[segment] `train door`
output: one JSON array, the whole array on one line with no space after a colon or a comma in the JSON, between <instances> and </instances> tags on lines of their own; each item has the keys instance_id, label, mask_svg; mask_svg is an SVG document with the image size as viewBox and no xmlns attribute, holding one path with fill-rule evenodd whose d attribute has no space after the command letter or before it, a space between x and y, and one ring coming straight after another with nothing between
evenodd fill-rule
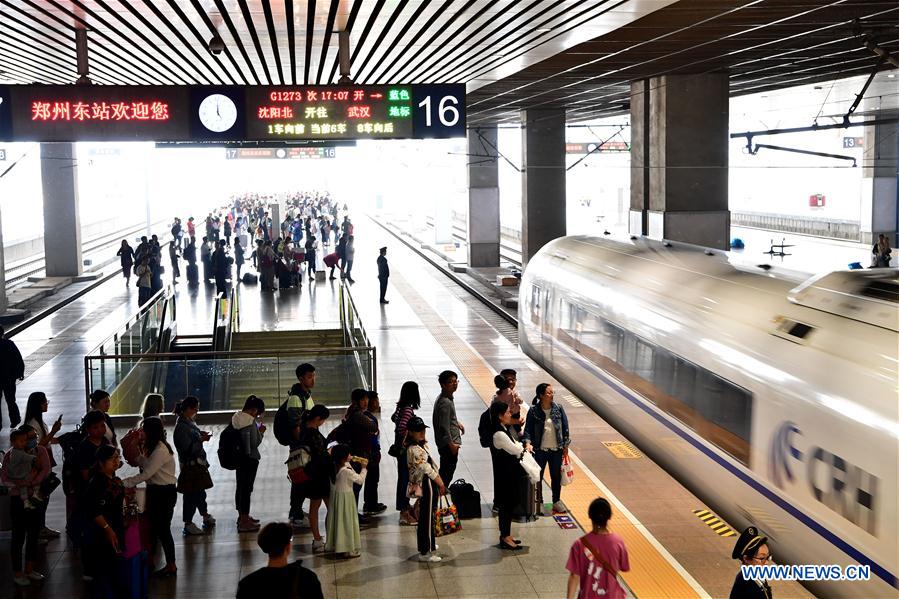
<instances>
[{"instance_id":1,"label":"train door","mask_svg":"<svg viewBox=\"0 0 899 599\"><path fill-rule=\"evenodd\" d=\"M552 368L553 362L554 324L553 315L558 311L554 309L554 296L552 287L547 286L543 290L542 299L541 325L542 347L542 353L545 364Z\"/></svg>"}]
</instances>

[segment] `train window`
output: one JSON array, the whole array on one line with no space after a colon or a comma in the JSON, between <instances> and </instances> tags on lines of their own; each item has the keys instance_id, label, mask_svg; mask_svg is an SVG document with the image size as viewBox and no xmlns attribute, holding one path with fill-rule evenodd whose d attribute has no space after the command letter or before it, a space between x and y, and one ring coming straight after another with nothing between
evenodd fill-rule
<instances>
[{"instance_id":1,"label":"train window","mask_svg":"<svg viewBox=\"0 0 899 599\"><path fill-rule=\"evenodd\" d=\"M584 355L597 365L610 372L666 412L683 422L705 438L748 466L752 400L750 393L701 367L645 340L589 312L581 310L582 331L580 341Z\"/></svg>"},{"instance_id":2,"label":"train window","mask_svg":"<svg viewBox=\"0 0 899 599\"><path fill-rule=\"evenodd\" d=\"M529 304L530 304L530 314L531 322L536 325L540 325L541 312L540 314L541 296L541 288L536 285L532 285Z\"/></svg>"},{"instance_id":3,"label":"train window","mask_svg":"<svg viewBox=\"0 0 899 599\"><path fill-rule=\"evenodd\" d=\"M576 351L578 351L577 342L577 337L578 309L577 305L563 299L559 301L561 302L559 328L556 337L561 341L571 346Z\"/></svg>"},{"instance_id":4,"label":"train window","mask_svg":"<svg viewBox=\"0 0 899 599\"><path fill-rule=\"evenodd\" d=\"M862 290L862 295L899 304L899 279L879 279L870 281Z\"/></svg>"}]
</instances>

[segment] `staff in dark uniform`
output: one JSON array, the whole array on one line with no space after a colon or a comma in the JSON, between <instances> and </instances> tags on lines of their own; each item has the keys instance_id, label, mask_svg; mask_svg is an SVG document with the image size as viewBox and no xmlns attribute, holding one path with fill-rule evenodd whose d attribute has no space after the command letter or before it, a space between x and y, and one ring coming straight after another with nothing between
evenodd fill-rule
<instances>
[{"instance_id":1,"label":"staff in dark uniform","mask_svg":"<svg viewBox=\"0 0 899 599\"><path fill-rule=\"evenodd\" d=\"M732 558L740 560L741 566L764 566L771 558L770 551L767 544L767 537L762 536L757 528L750 526L739 537L732 553ZM773 599L772 591L766 580L760 580L744 579L741 569L737 574L730 595L730 599Z\"/></svg>"},{"instance_id":2,"label":"staff in dark uniform","mask_svg":"<svg viewBox=\"0 0 899 599\"><path fill-rule=\"evenodd\" d=\"M378 271L378 277L380 284L380 303L385 304L389 303L389 301L385 299L385 297L389 275L389 268L386 257L387 248L383 246L380 250L380 254L377 259Z\"/></svg>"}]
</instances>

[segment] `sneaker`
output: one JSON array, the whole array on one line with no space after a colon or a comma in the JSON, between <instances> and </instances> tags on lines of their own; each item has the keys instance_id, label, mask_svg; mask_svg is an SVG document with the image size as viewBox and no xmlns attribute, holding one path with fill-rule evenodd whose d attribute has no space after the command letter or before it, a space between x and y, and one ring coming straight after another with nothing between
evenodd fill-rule
<instances>
[{"instance_id":1,"label":"sneaker","mask_svg":"<svg viewBox=\"0 0 899 599\"><path fill-rule=\"evenodd\" d=\"M290 521L291 526L296 529L301 528L309 528L310 524L308 519L305 515L302 519L291 518Z\"/></svg>"},{"instance_id":2,"label":"sneaker","mask_svg":"<svg viewBox=\"0 0 899 599\"><path fill-rule=\"evenodd\" d=\"M252 532L256 532L260 530L260 526L258 523L246 522L244 523L239 523L237 529L239 533Z\"/></svg>"},{"instance_id":3,"label":"sneaker","mask_svg":"<svg viewBox=\"0 0 899 599\"><path fill-rule=\"evenodd\" d=\"M401 514L399 518L399 526L417 526L417 521L406 514Z\"/></svg>"},{"instance_id":4,"label":"sneaker","mask_svg":"<svg viewBox=\"0 0 899 599\"><path fill-rule=\"evenodd\" d=\"M33 571L29 573L28 572L27 577L31 580L37 582L42 582L45 580L45 576L39 572Z\"/></svg>"},{"instance_id":5,"label":"sneaker","mask_svg":"<svg viewBox=\"0 0 899 599\"><path fill-rule=\"evenodd\" d=\"M563 504L559 501L554 503L553 504L552 509L553 513L560 514L568 513L567 512L567 511Z\"/></svg>"},{"instance_id":6,"label":"sneaker","mask_svg":"<svg viewBox=\"0 0 899 599\"><path fill-rule=\"evenodd\" d=\"M23 575L24 576L16 576L13 580L16 585L23 587L31 585L31 580L27 576Z\"/></svg>"},{"instance_id":7,"label":"sneaker","mask_svg":"<svg viewBox=\"0 0 899 599\"><path fill-rule=\"evenodd\" d=\"M207 515L203 517L203 528L210 528L215 527L216 523L215 518L211 515Z\"/></svg>"},{"instance_id":8,"label":"sneaker","mask_svg":"<svg viewBox=\"0 0 899 599\"><path fill-rule=\"evenodd\" d=\"M47 527L44 527L39 534L41 537L48 538L58 538L61 536L61 532Z\"/></svg>"},{"instance_id":9,"label":"sneaker","mask_svg":"<svg viewBox=\"0 0 899 599\"><path fill-rule=\"evenodd\" d=\"M261 520L259 519L257 519L251 516L248 516L248 519L252 522L257 524L261 522Z\"/></svg>"},{"instance_id":10,"label":"sneaker","mask_svg":"<svg viewBox=\"0 0 899 599\"><path fill-rule=\"evenodd\" d=\"M387 510L387 506L383 503L379 503L372 506L363 506L363 513L368 516L372 515L376 515L382 513Z\"/></svg>"},{"instance_id":11,"label":"sneaker","mask_svg":"<svg viewBox=\"0 0 899 599\"><path fill-rule=\"evenodd\" d=\"M185 536L200 536L205 534L205 532L195 524L193 522L189 522L183 527L182 534Z\"/></svg>"},{"instance_id":12,"label":"sneaker","mask_svg":"<svg viewBox=\"0 0 899 599\"><path fill-rule=\"evenodd\" d=\"M432 563L441 562L442 558L435 553L431 552L426 554L420 554L418 557L418 561L428 563Z\"/></svg>"},{"instance_id":13,"label":"sneaker","mask_svg":"<svg viewBox=\"0 0 899 599\"><path fill-rule=\"evenodd\" d=\"M312 553L323 553L325 550L325 543L323 539L313 540L312 547Z\"/></svg>"}]
</instances>

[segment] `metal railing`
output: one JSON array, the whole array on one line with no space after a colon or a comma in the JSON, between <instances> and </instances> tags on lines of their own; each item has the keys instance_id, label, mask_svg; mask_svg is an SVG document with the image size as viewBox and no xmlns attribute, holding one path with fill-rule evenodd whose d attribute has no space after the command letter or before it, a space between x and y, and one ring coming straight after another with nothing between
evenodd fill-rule
<instances>
[{"instance_id":1,"label":"metal railing","mask_svg":"<svg viewBox=\"0 0 899 599\"><path fill-rule=\"evenodd\" d=\"M349 289L342 281L339 290L339 301L340 319L344 334L344 342L347 347L354 348L371 347L374 353L374 349L365 330ZM377 392L377 379L376 362L373 358L370 378L363 377L363 387ZM359 363L359 371L364 372L363 364Z\"/></svg>"},{"instance_id":2,"label":"metal railing","mask_svg":"<svg viewBox=\"0 0 899 599\"><path fill-rule=\"evenodd\" d=\"M279 351L224 351L177 353L98 355L85 357L85 379L87 394L101 388L109 392L112 400L110 415L136 415L146 393L161 393L166 399L166 409L171 408L175 401L189 394L200 398L202 411L226 411L240 409L247 396L254 393L272 406L288 395L289 388L296 382L295 371L297 363L307 361L315 363L318 375L315 396L315 402L333 406L345 406L351 390L357 387L368 388L375 375L376 350L373 346ZM127 370L119 368L120 364L128 364Z\"/></svg>"}]
</instances>

